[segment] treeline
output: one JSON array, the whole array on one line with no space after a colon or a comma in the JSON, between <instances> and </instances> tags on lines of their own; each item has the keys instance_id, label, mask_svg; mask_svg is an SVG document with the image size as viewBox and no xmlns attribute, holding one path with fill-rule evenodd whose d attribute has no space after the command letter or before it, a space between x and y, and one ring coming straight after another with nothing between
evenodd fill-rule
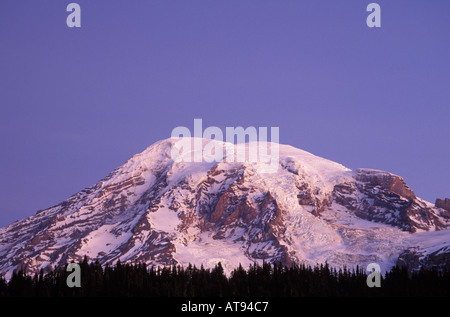
<instances>
[{"instance_id":1,"label":"treeline","mask_svg":"<svg viewBox=\"0 0 450 317\"><path fill-rule=\"evenodd\" d=\"M86 258L80 265L81 271L81 287L68 288L66 281L69 274L64 268L57 268L46 274L42 271L32 277L21 272L14 273L8 283L4 278L0 278L0 296L23 297L91 297L96 296L145 297L289 297L324 296L338 297L385 296L450 296L450 273L430 270L423 270L410 275L405 268L394 267L381 278L381 287L369 288L366 283L367 275L360 267L353 270L331 268L326 264L313 267L303 265L287 267L279 264L252 265L246 269L239 265L227 278L220 262L212 270L190 265L186 267L177 266L163 267L149 267L142 263L136 264L123 264L119 262L114 266L103 267L97 262L89 264Z\"/></svg>"}]
</instances>

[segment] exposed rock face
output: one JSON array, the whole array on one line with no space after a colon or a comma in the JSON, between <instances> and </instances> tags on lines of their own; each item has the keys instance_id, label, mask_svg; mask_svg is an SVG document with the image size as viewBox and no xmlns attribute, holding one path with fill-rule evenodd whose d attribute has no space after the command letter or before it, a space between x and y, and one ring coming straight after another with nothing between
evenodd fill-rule
<instances>
[{"instance_id":1,"label":"exposed rock face","mask_svg":"<svg viewBox=\"0 0 450 317\"><path fill-rule=\"evenodd\" d=\"M384 223L397 227L405 231L414 232L418 230L428 230L432 229L441 230L447 228L448 224L449 215L443 215L435 210L429 203L417 198L412 190L407 186L402 178L387 172L364 169L357 169L354 180L336 185L333 191L334 199L337 203L346 207L357 216L366 220Z\"/></svg>"},{"instance_id":2,"label":"exposed rock face","mask_svg":"<svg viewBox=\"0 0 450 317\"><path fill-rule=\"evenodd\" d=\"M429 253L427 253L417 248L409 248L401 253L395 265L407 267L409 272L412 273L418 271L423 267L429 269L434 269L439 271L446 270L448 271L450 268L450 249L449 245Z\"/></svg>"},{"instance_id":3,"label":"exposed rock face","mask_svg":"<svg viewBox=\"0 0 450 317\"><path fill-rule=\"evenodd\" d=\"M411 200L415 199L416 197L413 191L405 184L404 180L400 177L387 172L380 171L367 169L357 169L356 180L362 183L364 187L365 187L371 190L377 189L392 193L405 198Z\"/></svg>"},{"instance_id":4,"label":"exposed rock face","mask_svg":"<svg viewBox=\"0 0 450 317\"><path fill-rule=\"evenodd\" d=\"M450 212L450 199L446 198L444 200L440 199L436 199L435 207L440 208L447 210L446 211Z\"/></svg>"},{"instance_id":5,"label":"exposed rock face","mask_svg":"<svg viewBox=\"0 0 450 317\"><path fill-rule=\"evenodd\" d=\"M382 171L359 169L354 172L341 165L288 146L280 146L279 172L270 174L262 172L259 165L246 162L198 163L174 162L169 155L175 141L169 139L157 143L132 158L100 182L74 195L59 205L38 212L33 216L0 229L0 273L11 274L16 268L31 273L73 260L80 261L85 255L92 260L97 259L103 264L142 261L150 265L192 264L212 266L220 260L227 271L240 264L247 265L255 261L314 264L324 262L337 266L362 266L379 261L386 269L398 259L413 267L447 265L450 239L444 232L439 238L439 248L430 250L411 238L416 231L437 231L445 229L450 225L450 213L418 198L401 177ZM426 254L427 258L416 258L415 253ZM445 207L448 201L435 203Z\"/></svg>"}]
</instances>

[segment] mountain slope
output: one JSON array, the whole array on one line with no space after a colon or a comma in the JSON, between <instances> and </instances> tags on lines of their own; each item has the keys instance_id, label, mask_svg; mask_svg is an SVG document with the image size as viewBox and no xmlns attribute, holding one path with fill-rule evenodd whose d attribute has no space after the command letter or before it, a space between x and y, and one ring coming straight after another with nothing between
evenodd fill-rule
<instances>
[{"instance_id":1,"label":"mountain slope","mask_svg":"<svg viewBox=\"0 0 450 317\"><path fill-rule=\"evenodd\" d=\"M175 162L170 158L176 139L168 139L156 143L135 156L92 187L85 189L58 205L39 211L35 215L0 229L0 271L9 277L14 269L21 269L31 273L86 256L104 263L144 261L154 265L167 265L175 263L211 266L220 261L228 271L240 264L247 265L255 261L280 261L286 264L299 263L315 264L327 261L330 265L364 266L371 262L376 262L386 269L398 262L417 268L422 265L439 266L448 263L450 213L418 198L400 177L387 172L365 169L351 170L339 164L286 145L280 145L279 165L276 173L265 173L263 164L246 162L240 163ZM219 142L220 146L228 147L232 145Z\"/></svg>"}]
</instances>

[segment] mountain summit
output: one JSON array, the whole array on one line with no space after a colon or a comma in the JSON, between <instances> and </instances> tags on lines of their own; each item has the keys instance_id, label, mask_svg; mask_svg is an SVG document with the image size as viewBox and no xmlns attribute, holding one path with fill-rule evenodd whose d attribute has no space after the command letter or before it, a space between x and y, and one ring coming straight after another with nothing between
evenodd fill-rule
<instances>
[{"instance_id":1,"label":"mountain summit","mask_svg":"<svg viewBox=\"0 0 450 317\"><path fill-rule=\"evenodd\" d=\"M339 164L287 145L279 145L279 165L276 173L266 173L258 162L176 162L170 158L176 139L167 139L154 144L132 158L96 184L77 193L58 205L39 211L35 215L0 229L0 272L9 278L14 270L23 270L30 274L86 257L104 264L120 262L145 262L150 265L193 264L211 267L220 261L227 272L241 264L245 266L254 262L270 262L279 261L287 265L295 263L315 264L327 262L333 266L364 266L373 262L378 263L384 271L396 264L405 264L412 270L425 266L450 267L450 212L417 197L401 177L387 172L369 169L351 170Z\"/></svg>"}]
</instances>

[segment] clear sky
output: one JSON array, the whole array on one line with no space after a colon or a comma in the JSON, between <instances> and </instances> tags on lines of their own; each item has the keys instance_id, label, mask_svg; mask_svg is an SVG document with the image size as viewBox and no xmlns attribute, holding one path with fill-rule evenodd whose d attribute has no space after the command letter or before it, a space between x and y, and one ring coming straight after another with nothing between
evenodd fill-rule
<instances>
[{"instance_id":1,"label":"clear sky","mask_svg":"<svg viewBox=\"0 0 450 317\"><path fill-rule=\"evenodd\" d=\"M403 176L418 196L433 202L436 197L450 197L450 0L380 0L382 28L370 29L366 24L368 0L119 0L74 0L81 5L81 28L67 28L66 21L68 0L0 0L0 225L4 226L64 200L78 191L95 183L132 156L158 140L167 138L176 126L193 127L193 118L202 118L204 126L249 126L280 127L280 141L343 164L352 169L363 167L385 170Z\"/></svg>"}]
</instances>

